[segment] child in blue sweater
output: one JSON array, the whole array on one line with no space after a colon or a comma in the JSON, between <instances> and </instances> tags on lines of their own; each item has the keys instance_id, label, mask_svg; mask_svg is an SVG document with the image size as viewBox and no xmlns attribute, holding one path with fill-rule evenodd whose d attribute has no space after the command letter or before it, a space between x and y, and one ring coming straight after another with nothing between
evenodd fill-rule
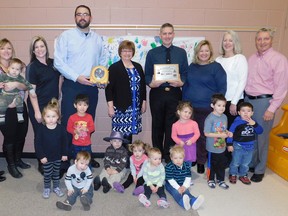
<instances>
[{"instance_id":1,"label":"child in blue sweater","mask_svg":"<svg viewBox=\"0 0 288 216\"><path fill-rule=\"evenodd\" d=\"M237 175L239 175L239 179L243 184L250 185L251 183L247 175L249 169L249 165L252 159L254 147L254 145L256 138L256 134L260 134L263 132L263 128L256 122L251 118L253 114L253 105L247 102L244 102L239 105L239 109L238 114L240 115L235 119L230 128L229 131L233 133L233 137L227 139L228 151L232 152L232 160L230 166L229 175L229 179L230 183L235 184L237 180Z\"/></svg>"}]
</instances>

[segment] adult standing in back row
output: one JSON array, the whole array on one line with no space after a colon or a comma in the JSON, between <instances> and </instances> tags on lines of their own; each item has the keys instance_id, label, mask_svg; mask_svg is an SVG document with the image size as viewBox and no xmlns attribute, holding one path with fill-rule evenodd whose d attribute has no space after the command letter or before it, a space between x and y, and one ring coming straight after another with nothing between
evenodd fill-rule
<instances>
[{"instance_id":1,"label":"adult standing in back row","mask_svg":"<svg viewBox=\"0 0 288 216\"><path fill-rule=\"evenodd\" d=\"M166 162L170 162L169 150L174 144L174 143L171 137L171 131L172 125L177 119L175 114L177 105L181 99L182 95L180 87L182 87L184 83L184 73L188 67L188 63L186 51L184 49L177 47L172 44L175 34L173 25L169 23L164 23L160 29L160 37L162 41L162 45L149 51L146 58L145 69L145 76L146 84L151 88L149 97L150 101L150 106L152 118L152 142L153 146L159 148ZM181 80L177 81L161 81L155 80L153 76L154 72L154 64L178 64Z\"/></svg>"},{"instance_id":2,"label":"adult standing in back row","mask_svg":"<svg viewBox=\"0 0 288 216\"><path fill-rule=\"evenodd\" d=\"M64 81L62 87L62 101L61 105L62 123L66 127L69 116L75 113L74 100L78 94L84 94L88 95L90 103L87 112L92 115L93 119L95 119L95 115L98 98L98 88L89 80L90 74L92 68L99 65L106 66L106 60L101 37L93 31L91 30L89 26L92 19L91 11L89 7L85 5L80 5L76 7L74 16L77 27L63 32L57 39L55 44L54 65L64 77ZM95 161L91 161L92 166L99 167L99 163ZM69 140L72 140L71 136Z\"/></svg>"},{"instance_id":3,"label":"adult standing in back row","mask_svg":"<svg viewBox=\"0 0 288 216\"><path fill-rule=\"evenodd\" d=\"M248 61L248 75L247 84L245 88L246 95L245 97L245 101L250 102L254 108L254 113L253 117L257 123L263 127L263 134L259 135L255 147L252 161L250 165L251 171L254 171L254 175L251 177L251 181L256 182L261 182L264 176L266 166L269 142L269 134L273 125L274 115L276 111L280 106L284 99L287 93L288 73L288 67L287 58L272 48L273 36L274 32L270 29L262 28L256 33L255 42L257 52L250 57Z\"/></svg>"}]
</instances>

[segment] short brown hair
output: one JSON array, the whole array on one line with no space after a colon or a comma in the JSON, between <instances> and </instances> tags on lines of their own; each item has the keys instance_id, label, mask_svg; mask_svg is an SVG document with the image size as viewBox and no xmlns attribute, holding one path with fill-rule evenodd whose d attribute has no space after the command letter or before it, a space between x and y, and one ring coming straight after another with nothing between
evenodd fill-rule
<instances>
[{"instance_id":1,"label":"short brown hair","mask_svg":"<svg viewBox=\"0 0 288 216\"><path fill-rule=\"evenodd\" d=\"M118 54L121 58L121 52L123 49L127 49L132 50L133 54L132 57L134 56L135 52L135 46L133 42L128 40L123 40L119 45L118 50Z\"/></svg>"},{"instance_id":2,"label":"short brown hair","mask_svg":"<svg viewBox=\"0 0 288 216\"><path fill-rule=\"evenodd\" d=\"M224 95L219 93L212 95L211 102L214 106L218 101L224 101L226 104L227 101Z\"/></svg>"},{"instance_id":3,"label":"short brown hair","mask_svg":"<svg viewBox=\"0 0 288 216\"><path fill-rule=\"evenodd\" d=\"M162 26L160 27L160 31L161 33L163 29L169 27L167 28L172 28L172 29L174 33L174 26L170 23L166 23L162 24Z\"/></svg>"}]
</instances>

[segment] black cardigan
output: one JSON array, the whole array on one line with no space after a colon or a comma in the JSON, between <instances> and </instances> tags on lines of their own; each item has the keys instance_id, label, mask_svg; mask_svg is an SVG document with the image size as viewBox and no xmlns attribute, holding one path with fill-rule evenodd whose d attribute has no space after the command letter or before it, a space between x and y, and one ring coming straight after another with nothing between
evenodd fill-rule
<instances>
[{"instance_id":1,"label":"black cardigan","mask_svg":"<svg viewBox=\"0 0 288 216\"><path fill-rule=\"evenodd\" d=\"M115 107L123 112L131 105L132 105L132 98L129 77L127 71L122 61L123 60L121 60L109 66L109 83L105 89L106 100L107 102L112 101ZM138 72L141 78L140 83L140 110L144 99L145 101L146 99L146 89L145 78L143 70L141 65L138 63L132 61L132 63Z\"/></svg>"}]
</instances>

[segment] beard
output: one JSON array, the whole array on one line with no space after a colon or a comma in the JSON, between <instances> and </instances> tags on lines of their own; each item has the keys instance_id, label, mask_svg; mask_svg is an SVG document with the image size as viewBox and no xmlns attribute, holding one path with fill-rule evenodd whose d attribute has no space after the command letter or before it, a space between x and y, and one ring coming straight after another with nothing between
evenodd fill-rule
<instances>
[{"instance_id":1,"label":"beard","mask_svg":"<svg viewBox=\"0 0 288 216\"><path fill-rule=\"evenodd\" d=\"M81 29L84 29L88 27L90 25L90 21L82 20L81 20L75 24Z\"/></svg>"}]
</instances>

